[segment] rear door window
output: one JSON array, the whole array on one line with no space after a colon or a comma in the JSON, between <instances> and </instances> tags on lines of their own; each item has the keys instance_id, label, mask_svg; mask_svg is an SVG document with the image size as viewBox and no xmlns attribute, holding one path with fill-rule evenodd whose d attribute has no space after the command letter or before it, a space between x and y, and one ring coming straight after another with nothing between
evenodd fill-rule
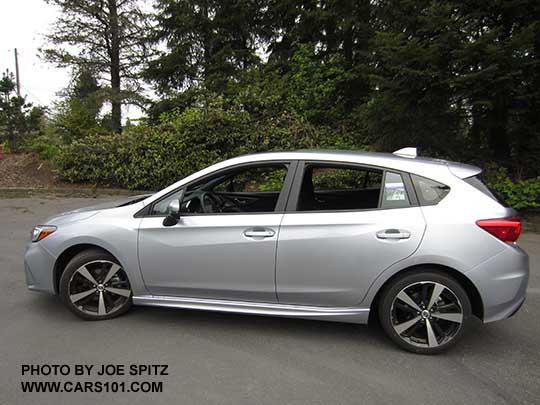
<instances>
[{"instance_id":1,"label":"rear door window","mask_svg":"<svg viewBox=\"0 0 540 405\"><path fill-rule=\"evenodd\" d=\"M398 208L402 208L409 207L410 203L406 188L401 175L397 173L391 172L386 172L385 177L385 181L384 190L381 207L385 209Z\"/></svg>"},{"instance_id":2,"label":"rear door window","mask_svg":"<svg viewBox=\"0 0 540 405\"><path fill-rule=\"evenodd\" d=\"M309 165L305 168L297 207L297 211L314 211L359 210L377 209L382 185L382 171L376 169L336 165Z\"/></svg>"}]
</instances>

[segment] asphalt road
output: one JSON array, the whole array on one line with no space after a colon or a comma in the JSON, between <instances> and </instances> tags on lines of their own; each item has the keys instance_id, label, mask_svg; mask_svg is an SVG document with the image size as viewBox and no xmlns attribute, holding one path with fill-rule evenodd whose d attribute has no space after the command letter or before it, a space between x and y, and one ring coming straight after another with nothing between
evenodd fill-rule
<instances>
[{"instance_id":1,"label":"asphalt road","mask_svg":"<svg viewBox=\"0 0 540 405\"><path fill-rule=\"evenodd\" d=\"M96 199L0 199L0 404L28 403L53 404L119 403L250 404L302 403L313 404L368 403L428 404L457 403L538 403L540 399L540 251L540 234L523 234L519 243L531 256L531 276L527 301L519 312L509 320L487 325L477 324L453 351L439 356L418 356L401 351L388 341L378 328L336 323L234 315L193 311L137 307L122 318L99 322L84 322L65 310L57 297L26 291L22 266L23 250L31 228L52 214L81 206L95 204ZM21 376L24 364L84 364L98 367L102 364L168 364L168 375L148 377L119 376L113 377L57 377ZM163 382L163 393L54 393L38 394L22 393L20 381L150 381Z\"/></svg>"}]
</instances>

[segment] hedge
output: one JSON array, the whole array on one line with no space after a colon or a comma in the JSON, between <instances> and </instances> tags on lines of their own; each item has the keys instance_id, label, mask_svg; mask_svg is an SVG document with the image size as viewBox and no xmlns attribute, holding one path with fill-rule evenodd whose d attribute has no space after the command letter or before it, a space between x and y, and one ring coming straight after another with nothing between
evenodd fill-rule
<instances>
[{"instance_id":1,"label":"hedge","mask_svg":"<svg viewBox=\"0 0 540 405\"><path fill-rule=\"evenodd\" d=\"M272 150L285 150L320 147L349 149L363 147L354 144L352 135L340 135L327 129L310 125L300 117L285 113L277 118L270 119L264 122L255 122L248 113L240 110L226 110L220 107L206 108L192 108L163 115L157 126L143 124L126 128L122 134L106 135L90 135L63 147L55 159L61 180L74 183L89 183L134 189L157 190L209 165L228 158L248 153Z\"/></svg>"}]
</instances>

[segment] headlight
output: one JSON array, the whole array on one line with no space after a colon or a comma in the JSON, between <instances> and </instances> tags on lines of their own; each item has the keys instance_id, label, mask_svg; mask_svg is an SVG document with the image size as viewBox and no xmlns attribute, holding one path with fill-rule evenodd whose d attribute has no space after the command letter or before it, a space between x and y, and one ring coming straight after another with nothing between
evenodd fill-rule
<instances>
[{"instance_id":1,"label":"headlight","mask_svg":"<svg viewBox=\"0 0 540 405\"><path fill-rule=\"evenodd\" d=\"M35 227L32 232L32 242L37 242L43 239L56 231L57 228L54 226L49 226L41 225Z\"/></svg>"}]
</instances>

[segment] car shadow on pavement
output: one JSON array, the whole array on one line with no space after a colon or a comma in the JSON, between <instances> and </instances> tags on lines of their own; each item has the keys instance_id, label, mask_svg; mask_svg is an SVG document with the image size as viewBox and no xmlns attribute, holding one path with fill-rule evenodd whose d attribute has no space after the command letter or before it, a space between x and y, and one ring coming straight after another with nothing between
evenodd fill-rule
<instances>
[{"instance_id":1,"label":"car shadow on pavement","mask_svg":"<svg viewBox=\"0 0 540 405\"><path fill-rule=\"evenodd\" d=\"M183 327L227 329L227 330L269 334L288 334L297 336L306 335L330 335L340 338L357 338L359 333L371 339L378 339L375 335L379 334L378 328L368 328L367 326L347 323L277 317L249 315L210 311L164 308L134 307L128 316L137 318L145 322L160 324L180 323Z\"/></svg>"},{"instance_id":2,"label":"car shadow on pavement","mask_svg":"<svg viewBox=\"0 0 540 405\"><path fill-rule=\"evenodd\" d=\"M191 332L196 335L207 336L217 335L234 337L240 334L245 338L259 339L263 337L267 339L303 341L307 342L320 340L333 345L355 345L371 348L369 350L408 354L392 344L376 321L366 325L360 325L348 323L237 314L210 311L134 306L129 312L121 317L96 323L106 322L108 329L112 327L138 329L152 329L159 330L161 334L172 335L182 332ZM470 331L455 348L442 356L461 356L469 352L491 353L502 349L507 344L507 339L515 339L515 334L504 325L494 324L482 325L479 320L474 320ZM38 317L64 324L78 323L80 328L86 321L80 319L66 309L59 297L46 294L32 294L32 298L27 301L28 309L35 312Z\"/></svg>"}]
</instances>

